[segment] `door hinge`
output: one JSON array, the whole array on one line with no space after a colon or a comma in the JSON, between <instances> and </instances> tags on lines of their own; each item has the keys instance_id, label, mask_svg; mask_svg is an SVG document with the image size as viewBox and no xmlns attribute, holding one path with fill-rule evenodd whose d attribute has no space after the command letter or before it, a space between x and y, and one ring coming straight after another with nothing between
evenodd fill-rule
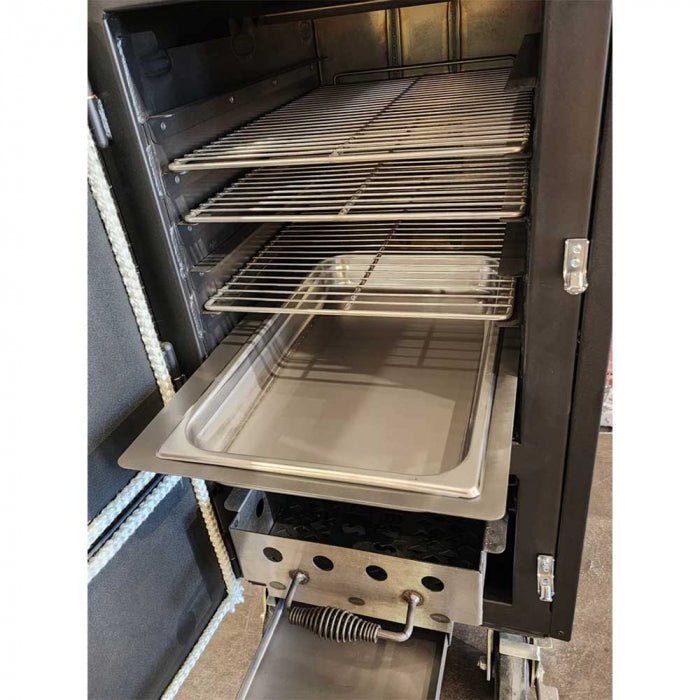
<instances>
[{"instance_id":1,"label":"door hinge","mask_svg":"<svg viewBox=\"0 0 700 700\"><path fill-rule=\"evenodd\" d=\"M553 556L549 555L538 555L537 560L537 584L539 599L544 602L552 602L555 594L554 587L554 570L555 560Z\"/></svg>"},{"instance_id":2,"label":"door hinge","mask_svg":"<svg viewBox=\"0 0 700 700\"><path fill-rule=\"evenodd\" d=\"M88 94L88 123L91 129L96 144L98 148L103 149L108 145L112 135L101 100L95 94Z\"/></svg>"},{"instance_id":3,"label":"door hinge","mask_svg":"<svg viewBox=\"0 0 700 700\"><path fill-rule=\"evenodd\" d=\"M586 238L565 239L565 246L563 268L564 289L568 294L575 295L580 295L588 288L587 271L589 242Z\"/></svg>"},{"instance_id":4,"label":"door hinge","mask_svg":"<svg viewBox=\"0 0 700 700\"><path fill-rule=\"evenodd\" d=\"M175 391L179 390L183 385L186 379L180 368L178 360L173 345L168 341L161 341L161 347Z\"/></svg>"}]
</instances>

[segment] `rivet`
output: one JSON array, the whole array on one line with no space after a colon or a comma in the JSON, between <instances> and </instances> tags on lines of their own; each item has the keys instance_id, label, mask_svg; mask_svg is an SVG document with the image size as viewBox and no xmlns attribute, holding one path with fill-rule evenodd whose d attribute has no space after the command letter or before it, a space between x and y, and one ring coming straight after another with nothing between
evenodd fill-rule
<instances>
[{"instance_id":1,"label":"rivet","mask_svg":"<svg viewBox=\"0 0 700 700\"><path fill-rule=\"evenodd\" d=\"M180 182L180 178L179 176L175 176L174 178L174 182L177 184L181 183Z\"/></svg>"},{"instance_id":2,"label":"rivet","mask_svg":"<svg viewBox=\"0 0 700 700\"><path fill-rule=\"evenodd\" d=\"M165 122L161 122L160 125L160 129L164 131L167 129L167 126Z\"/></svg>"},{"instance_id":3,"label":"rivet","mask_svg":"<svg viewBox=\"0 0 700 700\"><path fill-rule=\"evenodd\" d=\"M577 254L581 253L582 249L582 246L579 244L577 244L572 247L572 251L576 254Z\"/></svg>"},{"instance_id":4,"label":"rivet","mask_svg":"<svg viewBox=\"0 0 700 700\"><path fill-rule=\"evenodd\" d=\"M232 103L234 103L235 100L234 96L230 96L229 98L229 102Z\"/></svg>"},{"instance_id":5,"label":"rivet","mask_svg":"<svg viewBox=\"0 0 700 700\"><path fill-rule=\"evenodd\" d=\"M571 268L576 269L580 267L582 262L578 259L572 259L570 263Z\"/></svg>"}]
</instances>

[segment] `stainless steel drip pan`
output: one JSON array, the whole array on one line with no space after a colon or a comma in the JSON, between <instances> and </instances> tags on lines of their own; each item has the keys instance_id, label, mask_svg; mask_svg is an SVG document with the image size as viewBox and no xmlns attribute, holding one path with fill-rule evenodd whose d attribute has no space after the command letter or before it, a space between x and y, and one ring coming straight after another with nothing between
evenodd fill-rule
<instances>
[{"instance_id":1,"label":"stainless steel drip pan","mask_svg":"<svg viewBox=\"0 0 700 700\"><path fill-rule=\"evenodd\" d=\"M497 334L491 322L436 319L373 318L292 315L271 317L188 411L157 452L159 458L404 491L472 499L481 494L482 474L494 390Z\"/></svg>"}]
</instances>

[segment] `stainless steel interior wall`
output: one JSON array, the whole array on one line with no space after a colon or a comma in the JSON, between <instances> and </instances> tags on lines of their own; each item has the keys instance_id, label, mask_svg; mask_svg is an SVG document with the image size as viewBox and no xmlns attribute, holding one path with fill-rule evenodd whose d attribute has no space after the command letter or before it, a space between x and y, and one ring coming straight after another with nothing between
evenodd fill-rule
<instances>
[{"instance_id":1,"label":"stainless steel interior wall","mask_svg":"<svg viewBox=\"0 0 700 700\"><path fill-rule=\"evenodd\" d=\"M335 73L351 70L483 56L517 53L524 34L540 32L542 20L542 0L451 0L445 2L316 19L314 24L318 53L322 58L322 78L324 83L330 83Z\"/></svg>"}]
</instances>

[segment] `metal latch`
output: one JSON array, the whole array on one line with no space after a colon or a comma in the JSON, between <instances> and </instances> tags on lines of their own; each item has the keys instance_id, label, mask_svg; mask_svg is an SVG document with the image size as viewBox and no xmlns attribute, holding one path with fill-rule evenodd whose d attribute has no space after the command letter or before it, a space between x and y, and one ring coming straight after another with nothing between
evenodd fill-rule
<instances>
[{"instance_id":1,"label":"metal latch","mask_svg":"<svg viewBox=\"0 0 700 700\"><path fill-rule=\"evenodd\" d=\"M580 295L588 288L587 271L589 240L584 238L566 239L565 244L563 270L564 288L566 292L572 295Z\"/></svg>"},{"instance_id":2,"label":"metal latch","mask_svg":"<svg viewBox=\"0 0 700 700\"><path fill-rule=\"evenodd\" d=\"M537 560L537 582L539 599L544 602L552 602L554 595L554 567L555 561L553 556L549 555L538 555Z\"/></svg>"}]
</instances>

